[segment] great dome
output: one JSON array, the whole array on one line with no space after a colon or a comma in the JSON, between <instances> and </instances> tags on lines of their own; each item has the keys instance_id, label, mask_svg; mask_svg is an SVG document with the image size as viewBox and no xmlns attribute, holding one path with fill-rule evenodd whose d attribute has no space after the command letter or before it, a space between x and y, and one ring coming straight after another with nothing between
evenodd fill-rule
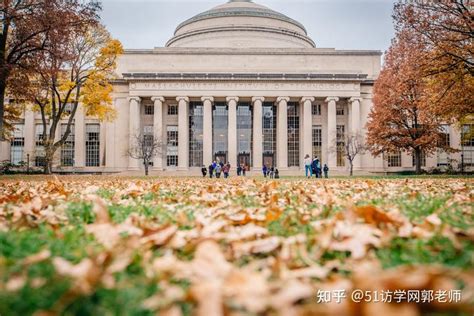
<instances>
[{"instance_id":1,"label":"great dome","mask_svg":"<svg viewBox=\"0 0 474 316\"><path fill-rule=\"evenodd\" d=\"M232 0L225 4L220 5L186 20L177 27L173 38L168 41L166 47L177 47L250 48L314 48L315 44L307 35L306 30L302 24L280 13L248 0Z\"/></svg>"}]
</instances>

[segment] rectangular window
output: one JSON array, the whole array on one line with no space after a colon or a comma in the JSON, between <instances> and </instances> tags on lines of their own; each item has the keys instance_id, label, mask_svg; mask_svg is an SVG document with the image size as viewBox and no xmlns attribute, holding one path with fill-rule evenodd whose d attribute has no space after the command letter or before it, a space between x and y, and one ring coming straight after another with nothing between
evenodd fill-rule
<instances>
[{"instance_id":1,"label":"rectangular window","mask_svg":"<svg viewBox=\"0 0 474 316\"><path fill-rule=\"evenodd\" d=\"M86 124L86 167L96 167L100 166L100 124Z\"/></svg>"},{"instance_id":2,"label":"rectangular window","mask_svg":"<svg viewBox=\"0 0 474 316\"><path fill-rule=\"evenodd\" d=\"M43 139L44 135L43 134L44 128L43 124L36 124L35 127L35 166L38 167L44 167L45 165L45 153L43 143Z\"/></svg>"},{"instance_id":3,"label":"rectangular window","mask_svg":"<svg viewBox=\"0 0 474 316\"><path fill-rule=\"evenodd\" d=\"M22 124L15 124L14 127L13 138L11 141L11 163L17 165L23 162L24 140L24 125Z\"/></svg>"},{"instance_id":4,"label":"rectangular window","mask_svg":"<svg viewBox=\"0 0 474 316\"><path fill-rule=\"evenodd\" d=\"M464 124L462 128L461 134L462 152L462 163L466 166L474 166L474 123L470 123L472 124Z\"/></svg>"},{"instance_id":5,"label":"rectangular window","mask_svg":"<svg viewBox=\"0 0 474 316\"><path fill-rule=\"evenodd\" d=\"M168 112L167 112L169 116L178 115L178 106L174 104L170 105L168 105Z\"/></svg>"},{"instance_id":6,"label":"rectangular window","mask_svg":"<svg viewBox=\"0 0 474 316\"><path fill-rule=\"evenodd\" d=\"M288 167L298 167L300 164L300 129L299 104L296 102L288 102L288 111L287 109L288 117Z\"/></svg>"},{"instance_id":7,"label":"rectangular window","mask_svg":"<svg viewBox=\"0 0 474 316\"><path fill-rule=\"evenodd\" d=\"M313 125L312 130L312 158L318 157L321 161L322 151L322 129L321 125Z\"/></svg>"},{"instance_id":8,"label":"rectangular window","mask_svg":"<svg viewBox=\"0 0 474 316\"><path fill-rule=\"evenodd\" d=\"M450 147L450 130L449 125L442 125L441 128L441 138L439 142L439 146L442 147ZM437 165L440 166L446 166L450 163L450 159L449 155L444 149L440 148L437 151Z\"/></svg>"},{"instance_id":9,"label":"rectangular window","mask_svg":"<svg viewBox=\"0 0 474 316\"><path fill-rule=\"evenodd\" d=\"M189 121L189 167L202 167L203 161L203 102L190 102Z\"/></svg>"},{"instance_id":10,"label":"rectangular window","mask_svg":"<svg viewBox=\"0 0 474 316\"><path fill-rule=\"evenodd\" d=\"M228 151L228 108L226 102L215 102L213 108L213 118L212 122L213 128L212 127L213 135L213 159L225 163L227 162L229 157L227 157Z\"/></svg>"},{"instance_id":11,"label":"rectangular window","mask_svg":"<svg viewBox=\"0 0 474 316\"><path fill-rule=\"evenodd\" d=\"M242 166L248 169L253 163L252 160L252 143L253 137L252 133L253 125L253 115L252 108L250 102L239 102L237 106L237 135L238 139L237 148L238 152L237 163Z\"/></svg>"},{"instance_id":12,"label":"rectangular window","mask_svg":"<svg viewBox=\"0 0 474 316\"><path fill-rule=\"evenodd\" d=\"M167 126L167 166L177 166L178 164L178 126Z\"/></svg>"},{"instance_id":13,"label":"rectangular window","mask_svg":"<svg viewBox=\"0 0 474 316\"><path fill-rule=\"evenodd\" d=\"M344 110L344 106L342 105L337 105L336 108L336 115L341 116L343 116L345 111Z\"/></svg>"},{"instance_id":14,"label":"rectangular window","mask_svg":"<svg viewBox=\"0 0 474 316\"><path fill-rule=\"evenodd\" d=\"M75 148L74 131L74 125L72 124L71 123L70 132L66 139L61 148L61 166L70 167L74 166L74 152ZM61 124L61 136L62 138L65 134L67 129L68 124Z\"/></svg>"},{"instance_id":15,"label":"rectangular window","mask_svg":"<svg viewBox=\"0 0 474 316\"><path fill-rule=\"evenodd\" d=\"M313 104L312 107L312 115L315 116L320 116L321 114L321 104Z\"/></svg>"},{"instance_id":16,"label":"rectangular window","mask_svg":"<svg viewBox=\"0 0 474 316\"><path fill-rule=\"evenodd\" d=\"M154 105L145 105L144 107L145 115L154 115Z\"/></svg>"},{"instance_id":17,"label":"rectangular window","mask_svg":"<svg viewBox=\"0 0 474 316\"><path fill-rule=\"evenodd\" d=\"M387 157L388 167L401 167L401 152L399 151L395 152L392 152L388 153Z\"/></svg>"},{"instance_id":18,"label":"rectangular window","mask_svg":"<svg viewBox=\"0 0 474 316\"><path fill-rule=\"evenodd\" d=\"M344 167L345 165L345 126L343 125L337 125L336 136L336 144L337 162L337 166L340 167Z\"/></svg>"},{"instance_id":19,"label":"rectangular window","mask_svg":"<svg viewBox=\"0 0 474 316\"><path fill-rule=\"evenodd\" d=\"M263 136L263 155L266 157L271 157L271 163L266 167L272 167L275 163L277 131L276 127L277 123L277 108L274 103L270 102L264 102L262 110L263 112L262 118Z\"/></svg>"}]
</instances>

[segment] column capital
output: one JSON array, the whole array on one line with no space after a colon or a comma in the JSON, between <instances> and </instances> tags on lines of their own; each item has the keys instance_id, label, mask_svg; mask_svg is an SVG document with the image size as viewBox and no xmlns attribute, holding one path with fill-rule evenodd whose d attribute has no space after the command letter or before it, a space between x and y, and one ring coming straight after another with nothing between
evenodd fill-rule
<instances>
[{"instance_id":1,"label":"column capital","mask_svg":"<svg viewBox=\"0 0 474 316\"><path fill-rule=\"evenodd\" d=\"M181 101L189 102L189 97L182 96L178 96L177 98L176 96L176 101L180 102Z\"/></svg>"},{"instance_id":2,"label":"column capital","mask_svg":"<svg viewBox=\"0 0 474 316\"><path fill-rule=\"evenodd\" d=\"M331 96L326 98L325 102L328 102L332 101L337 102L339 101L339 97Z\"/></svg>"},{"instance_id":3,"label":"column capital","mask_svg":"<svg viewBox=\"0 0 474 316\"><path fill-rule=\"evenodd\" d=\"M141 98L136 96L131 96L133 97L128 97L128 101L130 102L133 101L139 102L137 103L141 102Z\"/></svg>"},{"instance_id":4,"label":"column capital","mask_svg":"<svg viewBox=\"0 0 474 316\"><path fill-rule=\"evenodd\" d=\"M160 102L164 102L165 98L164 100L164 97L160 96L153 96L152 98L151 96L151 100L154 102L158 101Z\"/></svg>"},{"instance_id":5,"label":"column capital","mask_svg":"<svg viewBox=\"0 0 474 316\"><path fill-rule=\"evenodd\" d=\"M229 103L231 101L235 101L237 103L239 101L239 97L229 96L231 97L227 97L226 100L226 102Z\"/></svg>"},{"instance_id":6,"label":"column capital","mask_svg":"<svg viewBox=\"0 0 474 316\"><path fill-rule=\"evenodd\" d=\"M254 102L259 101L264 102L265 100L265 98L263 97L253 97L252 99L252 103L256 103Z\"/></svg>"},{"instance_id":7,"label":"column capital","mask_svg":"<svg viewBox=\"0 0 474 316\"><path fill-rule=\"evenodd\" d=\"M290 101L290 98L288 97L278 97L277 100L278 104L279 103L283 101L288 102Z\"/></svg>"},{"instance_id":8,"label":"column capital","mask_svg":"<svg viewBox=\"0 0 474 316\"><path fill-rule=\"evenodd\" d=\"M351 97L349 100L350 104L351 103L358 101L359 101L360 104L362 102L362 98L360 97Z\"/></svg>"},{"instance_id":9,"label":"column capital","mask_svg":"<svg viewBox=\"0 0 474 316\"><path fill-rule=\"evenodd\" d=\"M313 97L302 97L301 102L304 103L307 101L314 102L315 100L315 98Z\"/></svg>"},{"instance_id":10,"label":"column capital","mask_svg":"<svg viewBox=\"0 0 474 316\"><path fill-rule=\"evenodd\" d=\"M203 96L205 97L201 97L201 101L203 102L207 101L214 102L214 98L210 96Z\"/></svg>"}]
</instances>

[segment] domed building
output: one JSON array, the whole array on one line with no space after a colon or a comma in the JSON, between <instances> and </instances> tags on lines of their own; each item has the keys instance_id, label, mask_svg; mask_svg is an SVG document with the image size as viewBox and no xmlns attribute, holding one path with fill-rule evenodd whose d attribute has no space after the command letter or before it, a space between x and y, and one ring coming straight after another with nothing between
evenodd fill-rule
<instances>
[{"instance_id":1,"label":"domed building","mask_svg":"<svg viewBox=\"0 0 474 316\"><path fill-rule=\"evenodd\" d=\"M304 26L290 17L248 0L232 0L188 19L177 26L173 36L164 47L143 50L127 49L119 60L113 95L114 105L118 113L116 121L102 123L84 116L80 110L76 117L74 131L67 148L61 150L58 167L62 170L90 172L124 172L139 171L144 168L143 163L125 154L135 140L135 135L145 135L161 142L161 153L154 158L152 169L155 174L199 174L202 167L217 162L230 163L234 176L238 165L250 172L261 174L262 167L275 168L283 175L302 174L304 156L308 154L328 165L331 174L346 173L349 165L344 153L346 135L366 136L365 128L372 105L373 84L379 74L381 66L381 51L339 50L318 47L317 42L309 37ZM355 173L413 170L412 157L398 152L375 158L368 153L360 155L354 161ZM38 129L24 129L24 136L20 127L16 137L20 140L23 134L23 147L12 145L9 154L12 161L19 160L28 152L34 152ZM426 167L447 165L449 157L441 153L425 158ZM459 144L459 134L447 128L448 141ZM26 113L24 125L33 124L38 118Z\"/></svg>"}]
</instances>

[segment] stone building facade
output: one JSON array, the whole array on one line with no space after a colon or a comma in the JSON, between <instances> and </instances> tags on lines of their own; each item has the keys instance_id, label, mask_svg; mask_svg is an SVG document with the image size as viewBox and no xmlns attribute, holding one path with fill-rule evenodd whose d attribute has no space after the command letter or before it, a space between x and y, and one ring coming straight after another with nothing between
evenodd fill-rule
<instances>
[{"instance_id":1,"label":"stone building facade","mask_svg":"<svg viewBox=\"0 0 474 316\"><path fill-rule=\"evenodd\" d=\"M57 170L84 172L137 172L144 168L141 162L125 154L135 135L152 135L163 143L161 153L154 159L152 169L155 174L197 174L203 165L207 166L215 160L230 162L234 172L237 164L243 165L250 171L260 172L263 165L277 167L282 174L301 174L304 155L318 156L335 173L347 173L348 166L341 149L346 134L365 135L368 116L372 106L372 89L381 68L381 51L319 49L300 23L282 14L250 1L233 0L182 22L164 48L126 50L119 60L113 95L114 105L118 115L114 122L99 122L78 112L70 140L57 155ZM39 136L41 132L40 118L35 113L27 112L19 123L12 142L2 144L0 159L17 162L29 155L31 164L37 164L41 155ZM355 173L394 172L413 169L412 156L404 153L391 153L383 157L373 157L368 152L357 158L354 165ZM473 163L474 141L461 143L461 132L450 126L446 126L446 140L452 147L462 149L461 153L449 154L441 152L423 159L426 168L445 167L452 159L460 161L462 153L466 166Z\"/></svg>"}]
</instances>

